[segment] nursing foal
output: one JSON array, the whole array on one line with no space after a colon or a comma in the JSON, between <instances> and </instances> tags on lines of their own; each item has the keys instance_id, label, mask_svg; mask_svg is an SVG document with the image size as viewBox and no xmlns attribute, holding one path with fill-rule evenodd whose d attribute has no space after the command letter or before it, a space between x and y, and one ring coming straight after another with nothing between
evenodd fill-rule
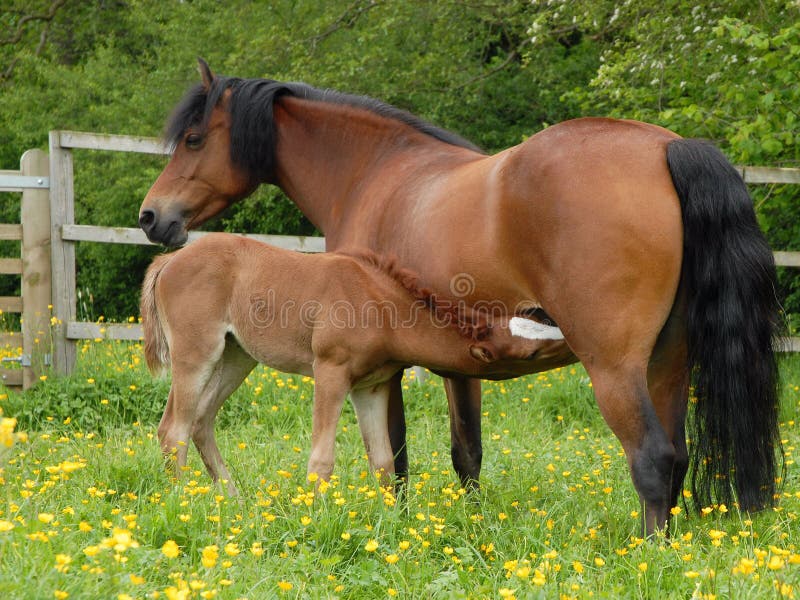
<instances>
[{"instance_id":1,"label":"nursing foal","mask_svg":"<svg viewBox=\"0 0 800 600\"><path fill-rule=\"evenodd\" d=\"M552 342L556 328L518 317L494 319L469 308L459 307L417 287L415 275L373 255L355 256L331 253L312 255L293 252L231 234L211 234L176 252L155 258L144 278L141 300L146 361L153 374L172 366L172 384L158 434L164 455L176 454L176 475L186 463L189 438L194 442L212 479L226 481L229 494L237 493L214 439L214 418L225 399L232 394L259 361L284 372L313 375L315 382L311 450L307 471L327 480L333 471L335 432L345 396L350 393L371 467L389 481L395 472L388 427L389 379L402 368L415 363L441 373L456 372L488 378L510 376L509 364L527 359ZM496 359L512 360L494 368Z\"/></svg>"}]
</instances>

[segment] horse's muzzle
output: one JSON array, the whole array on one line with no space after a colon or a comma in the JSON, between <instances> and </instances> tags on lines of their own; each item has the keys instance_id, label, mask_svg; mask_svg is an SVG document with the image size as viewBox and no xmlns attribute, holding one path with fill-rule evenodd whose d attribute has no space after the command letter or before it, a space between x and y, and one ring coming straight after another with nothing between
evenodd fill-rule
<instances>
[{"instance_id":1,"label":"horse's muzzle","mask_svg":"<svg viewBox=\"0 0 800 600\"><path fill-rule=\"evenodd\" d=\"M176 218L160 218L154 209L145 209L140 212L139 221L139 225L151 242L162 244L169 247L176 247L181 246L186 243L188 236L182 219Z\"/></svg>"}]
</instances>

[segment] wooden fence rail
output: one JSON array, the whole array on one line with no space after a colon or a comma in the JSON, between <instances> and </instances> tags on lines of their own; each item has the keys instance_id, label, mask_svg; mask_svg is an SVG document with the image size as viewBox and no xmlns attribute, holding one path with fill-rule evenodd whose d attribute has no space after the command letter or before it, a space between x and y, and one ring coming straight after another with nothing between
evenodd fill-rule
<instances>
[{"instance_id":1,"label":"wooden fence rail","mask_svg":"<svg viewBox=\"0 0 800 600\"><path fill-rule=\"evenodd\" d=\"M75 223L74 170L72 150L82 149L164 155L168 152L162 142L154 138L52 130L49 137L49 156L38 150L28 151L22 158L20 171L0 171L0 191L23 191L21 224L0 224L0 240L18 240L22 241L21 258L0 258L0 274L22 274L22 297L0 298L0 310L23 314L23 370L0 370L4 384L28 387L35 381L44 364L50 361L51 349L45 345L51 317L61 324L52 333L52 364L57 373L68 374L76 361L76 340L101 338L125 340L141 339L141 327L137 324L107 324L76 321L77 306L75 272L75 242L130 244L151 244L139 228L105 227ZM800 184L800 169L744 166L737 168L748 184ZM283 248L308 252L324 252L324 238L266 235L247 235ZM800 252L775 251L776 264L786 267L800 267ZM781 350L800 351L800 338L794 338ZM19 337L0 335L0 345L13 344ZM202 232L190 232L189 242L207 234Z\"/></svg>"},{"instance_id":2,"label":"wooden fence rail","mask_svg":"<svg viewBox=\"0 0 800 600\"><path fill-rule=\"evenodd\" d=\"M76 241L106 243L145 245L154 245L147 238L143 231L138 228L108 227L72 224L62 226L62 240L76 242ZM325 238L308 236L292 236L261 234L237 234L245 237L255 239L281 248L305 252L325 252ZM190 243L212 232L190 231L187 239Z\"/></svg>"}]
</instances>

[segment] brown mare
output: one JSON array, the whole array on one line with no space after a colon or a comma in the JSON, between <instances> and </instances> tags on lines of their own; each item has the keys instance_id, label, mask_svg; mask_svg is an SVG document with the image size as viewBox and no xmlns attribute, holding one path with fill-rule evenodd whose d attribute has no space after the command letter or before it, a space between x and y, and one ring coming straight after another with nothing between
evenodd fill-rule
<instances>
[{"instance_id":1,"label":"brown mare","mask_svg":"<svg viewBox=\"0 0 800 600\"><path fill-rule=\"evenodd\" d=\"M395 469L388 429L389 380L406 365L419 364L440 372L461 372L483 377L506 378L514 374L513 363L525 361L542 343L511 334L521 326L546 331L555 329L520 317L488 321L484 316L417 287L413 275L373 256L353 257L336 253L308 255L287 251L236 235L214 233L176 252L155 258L144 279L141 301L146 361L154 374L172 366L172 385L158 432L162 451L168 456L176 455L175 475L185 466L189 440L193 440L212 479L226 483L230 493L237 493L214 439L214 419L223 402L236 390L258 361L286 372L313 375L315 382L311 451L307 470L328 481L333 469L336 426L346 394L350 393L372 470L382 473L388 484Z\"/></svg>"},{"instance_id":2,"label":"brown mare","mask_svg":"<svg viewBox=\"0 0 800 600\"><path fill-rule=\"evenodd\" d=\"M693 499L700 506L737 499L743 511L772 505L779 475L776 376L773 342L780 329L773 256L757 224L748 191L738 173L713 145L640 122L594 118L572 120L548 128L516 146L489 157L462 139L384 103L294 83L215 76L201 60L202 83L190 90L176 109L166 130L175 152L141 205L140 225L151 240L173 246L184 243L188 232L264 183L279 185L326 237L328 250L367 248L380 254L395 254L402 265L418 273L425 287L461 294L467 303L505 307L510 314L535 314L556 321L565 338L548 343L527 362L514 367L515 376L581 360L590 376L601 413L623 446L641 503L646 534L666 525L691 461ZM453 463L464 482L478 477L480 462L480 382L452 376L446 383L450 408ZM405 429L398 378L392 381L390 420L398 473L405 469ZM690 375L697 401L690 417L691 460L687 451L686 430Z\"/></svg>"}]
</instances>

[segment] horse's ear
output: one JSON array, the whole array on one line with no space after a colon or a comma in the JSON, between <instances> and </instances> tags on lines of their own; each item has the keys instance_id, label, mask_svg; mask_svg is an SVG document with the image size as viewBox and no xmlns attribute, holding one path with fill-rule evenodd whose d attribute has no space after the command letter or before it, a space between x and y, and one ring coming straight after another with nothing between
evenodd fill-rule
<instances>
[{"instance_id":1,"label":"horse's ear","mask_svg":"<svg viewBox=\"0 0 800 600\"><path fill-rule=\"evenodd\" d=\"M495 356L489 346L484 344L470 345L470 353L474 358L483 362L489 363L495 361Z\"/></svg>"},{"instance_id":2,"label":"horse's ear","mask_svg":"<svg viewBox=\"0 0 800 600\"><path fill-rule=\"evenodd\" d=\"M205 60L198 56L198 68L201 75L203 85L206 90L210 89L214 76Z\"/></svg>"}]
</instances>

